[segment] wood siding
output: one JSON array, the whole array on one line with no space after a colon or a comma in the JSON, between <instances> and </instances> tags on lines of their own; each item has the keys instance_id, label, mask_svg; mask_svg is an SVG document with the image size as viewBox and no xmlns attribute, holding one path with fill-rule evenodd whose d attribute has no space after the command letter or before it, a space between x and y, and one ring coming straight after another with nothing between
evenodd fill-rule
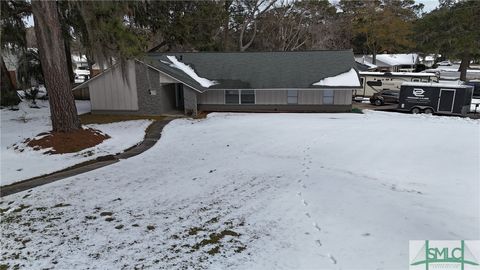
<instances>
[{"instance_id":1,"label":"wood siding","mask_svg":"<svg viewBox=\"0 0 480 270\"><path fill-rule=\"evenodd\" d=\"M267 105L268 104L287 104L287 91L285 90L255 90L256 99L256 103L255 104Z\"/></svg>"},{"instance_id":2,"label":"wood siding","mask_svg":"<svg viewBox=\"0 0 480 270\"><path fill-rule=\"evenodd\" d=\"M339 90L335 90L334 93L334 104L337 105L347 105L352 103L352 91L350 90L342 90L344 91Z\"/></svg>"},{"instance_id":3,"label":"wood siding","mask_svg":"<svg viewBox=\"0 0 480 270\"><path fill-rule=\"evenodd\" d=\"M199 95L198 104L225 104L225 94L224 90L211 90L204 93L200 94Z\"/></svg>"},{"instance_id":4,"label":"wood siding","mask_svg":"<svg viewBox=\"0 0 480 270\"><path fill-rule=\"evenodd\" d=\"M319 90L304 90L298 92L298 104L309 105L322 104L323 96L323 91Z\"/></svg>"},{"instance_id":5,"label":"wood siding","mask_svg":"<svg viewBox=\"0 0 480 270\"><path fill-rule=\"evenodd\" d=\"M119 66L115 66L109 70L105 71L101 78L92 80L89 84L89 92L92 110L122 110L126 111L133 110L138 110L138 103L135 73L135 66L132 60L127 65L127 75L128 83L123 78L121 69Z\"/></svg>"}]
</instances>

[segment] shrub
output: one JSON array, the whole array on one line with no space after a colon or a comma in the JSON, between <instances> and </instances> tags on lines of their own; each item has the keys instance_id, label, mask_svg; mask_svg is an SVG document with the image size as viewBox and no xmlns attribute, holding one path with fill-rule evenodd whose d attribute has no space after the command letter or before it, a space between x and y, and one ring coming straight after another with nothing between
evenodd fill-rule
<instances>
[{"instance_id":1,"label":"shrub","mask_svg":"<svg viewBox=\"0 0 480 270\"><path fill-rule=\"evenodd\" d=\"M352 111L350 112L355 113L363 114L362 110L358 108L352 108Z\"/></svg>"}]
</instances>

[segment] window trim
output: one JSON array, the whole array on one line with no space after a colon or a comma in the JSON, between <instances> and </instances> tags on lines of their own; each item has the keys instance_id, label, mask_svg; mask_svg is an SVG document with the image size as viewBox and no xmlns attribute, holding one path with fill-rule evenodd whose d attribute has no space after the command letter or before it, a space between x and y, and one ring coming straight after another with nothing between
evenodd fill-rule
<instances>
[{"instance_id":1,"label":"window trim","mask_svg":"<svg viewBox=\"0 0 480 270\"><path fill-rule=\"evenodd\" d=\"M238 89L232 90L234 89L230 89L228 90L224 90L224 100L225 100L224 104L227 105L253 105L257 104L257 99L256 90L252 89ZM242 91L245 91L253 91L254 99L254 103L242 103ZM227 103L227 92L230 91L237 91L238 98L238 102L236 103Z\"/></svg>"},{"instance_id":2,"label":"window trim","mask_svg":"<svg viewBox=\"0 0 480 270\"><path fill-rule=\"evenodd\" d=\"M245 89L241 90L237 90L239 91L239 105L244 105L242 104L251 105L255 105L256 103L256 94L255 90L251 89ZM242 98L241 100L242 92L244 91L252 91L254 96L254 100L252 101L255 103L242 103Z\"/></svg>"},{"instance_id":3,"label":"window trim","mask_svg":"<svg viewBox=\"0 0 480 270\"><path fill-rule=\"evenodd\" d=\"M322 104L331 105L335 104L335 91L332 89L324 89L322 95ZM328 91L332 93L331 98L332 98L332 102L330 103L325 103L325 99L326 95L325 96L326 91ZM326 96L329 97L331 96Z\"/></svg>"},{"instance_id":4,"label":"window trim","mask_svg":"<svg viewBox=\"0 0 480 270\"><path fill-rule=\"evenodd\" d=\"M225 90L224 94L225 104L226 105L239 105L240 103L240 94L239 90ZM229 91L237 91L237 94L238 98L237 103L228 103L227 100L227 92Z\"/></svg>"},{"instance_id":5,"label":"window trim","mask_svg":"<svg viewBox=\"0 0 480 270\"><path fill-rule=\"evenodd\" d=\"M287 95L287 104L298 104L298 100L299 94L298 90L287 90L286 97ZM295 97L296 98L296 102L295 103L291 102L289 102L289 98L291 97ZM294 96L290 96L289 93L290 91L293 91L297 94Z\"/></svg>"}]
</instances>

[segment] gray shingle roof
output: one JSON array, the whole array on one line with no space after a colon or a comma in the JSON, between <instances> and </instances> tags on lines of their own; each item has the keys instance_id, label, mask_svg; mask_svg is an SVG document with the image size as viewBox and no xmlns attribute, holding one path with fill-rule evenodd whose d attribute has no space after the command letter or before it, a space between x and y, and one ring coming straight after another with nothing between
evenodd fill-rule
<instances>
[{"instance_id":1,"label":"gray shingle roof","mask_svg":"<svg viewBox=\"0 0 480 270\"><path fill-rule=\"evenodd\" d=\"M180 53L152 53L147 55L145 62L153 66L175 78L190 85L198 90L203 91L210 89L289 89L325 88L325 86L315 86L311 84L328 77L332 77L346 72L355 67L353 52L349 50L340 50L330 51L285 52L230 52L226 53L208 52ZM180 61L192 67L199 76L210 80L214 80L219 83L208 88L202 86L189 76L179 69L170 66L167 56L174 56ZM338 86L335 88L353 88Z\"/></svg>"}]
</instances>

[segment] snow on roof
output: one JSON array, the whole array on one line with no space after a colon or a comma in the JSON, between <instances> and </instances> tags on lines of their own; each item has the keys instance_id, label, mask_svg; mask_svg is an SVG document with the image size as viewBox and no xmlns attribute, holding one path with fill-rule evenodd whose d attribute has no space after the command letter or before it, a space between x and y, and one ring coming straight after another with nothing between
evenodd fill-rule
<instances>
[{"instance_id":1,"label":"snow on roof","mask_svg":"<svg viewBox=\"0 0 480 270\"><path fill-rule=\"evenodd\" d=\"M436 71L443 72L459 72L459 65L454 65L450 66L440 66L436 68L425 70L428 72L438 72ZM469 73L480 73L480 69L472 69L470 68L466 70Z\"/></svg>"},{"instance_id":2,"label":"snow on roof","mask_svg":"<svg viewBox=\"0 0 480 270\"><path fill-rule=\"evenodd\" d=\"M369 67L370 68L377 68L377 65L371 63L371 61L370 61L364 56L360 57L355 57L355 61L359 63L363 64Z\"/></svg>"},{"instance_id":3,"label":"snow on roof","mask_svg":"<svg viewBox=\"0 0 480 270\"><path fill-rule=\"evenodd\" d=\"M410 54L380 54L376 55L376 59L393 66L398 65L415 65L417 62L418 58L418 54L412 53Z\"/></svg>"},{"instance_id":4,"label":"snow on roof","mask_svg":"<svg viewBox=\"0 0 480 270\"><path fill-rule=\"evenodd\" d=\"M423 73L405 72L376 72L360 71L359 74L362 75L384 76L392 75L393 76L408 76L427 77L434 77L437 75L434 73L429 73L421 72Z\"/></svg>"},{"instance_id":5,"label":"snow on roof","mask_svg":"<svg viewBox=\"0 0 480 270\"><path fill-rule=\"evenodd\" d=\"M443 83L431 83L413 82L405 82L401 84L407 86L417 86L422 87L420 86L428 87L426 86L435 87L441 87L458 88L470 88L473 86L467 85L462 85Z\"/></svg>"},{"instance_id":6,"label":"snow on roof","mask_svg":"<svg viewBox=\"0 0 480 270\"><path fill-rule=\"evenodd\" d=\"M195 70L188 65L185 64L177 60L178 59L174 56L167 56L168 59L172 62L169 66L174 67L181 70L197 82L204 87L208 88L209 87L218 84L218 82L204 78L201 77L196 74Z\"/></svg>"},{"instance_id":7,"label":"snow on roof","mask_svg":"<svg viewBox=\"0 0 480 270\"><path fill-rule=\"evenodd\" d=\"M319 86L346 86L355 87L360 86L358 75L354 68L352 68L348 71L332 77L328 77L323 79L318 82L312 84L312 85Z\"/></svg>"}]
</instances>

